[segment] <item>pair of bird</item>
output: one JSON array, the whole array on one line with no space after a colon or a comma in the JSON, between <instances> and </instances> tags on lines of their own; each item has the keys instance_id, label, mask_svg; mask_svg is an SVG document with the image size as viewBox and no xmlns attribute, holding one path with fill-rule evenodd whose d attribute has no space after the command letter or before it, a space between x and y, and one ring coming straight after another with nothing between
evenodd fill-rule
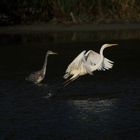
<instances>
[{"instance_id":1,"label":"pair of bird","mask_svg":"<svg viewBox=\"0 0 140 140\"><path fill-rule=\"evenodd\" d=\"M66 85L67 85L71 82L75 80L79 77L83 75L88 74L93 75L93 72L97 70L99 71L103 70L103 71L111 69L113 66L113 64L114 62L104 57L103 53L104 49L112 46L116 46L118 44L105 44L101 46L100 53L98 53L92 50L89 50L87 53L85 50L80 53L68 66L63 77L64 79L68 79L63 83ZM40 83L45 77L47 64L47 60L49 55L54 55L58 53L56 53L51 51L47 51L45 58L44 64L41 70L40 70L29 75L26 79L27 80L32 82L36 84Z\"/></svg>"}]
</instances>

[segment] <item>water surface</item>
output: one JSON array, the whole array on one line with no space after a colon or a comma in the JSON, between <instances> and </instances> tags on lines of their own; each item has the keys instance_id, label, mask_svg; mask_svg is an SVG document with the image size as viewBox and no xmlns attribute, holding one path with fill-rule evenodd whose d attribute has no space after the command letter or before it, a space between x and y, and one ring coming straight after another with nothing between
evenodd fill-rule
<instances>
[{"instance_id":1,"label":"water surface","mask_svg":"<svg viewBox=\"0 0 140 140\"><path fill-rule=\"evenodd\" d=\"M139 56L140 46L139 48L140 40L112 40L83 42L57 43L50 38L42 41L36 37L35 42L24 40L23 36L16 35L10 39L6 36L1 39L0 54L0 113L0 140L33 140L37 139L48 140L62 139L73 140L78 140L95 139L100 140L111 139L116 140L120 139L124 140L139 139L140 135L140 91ZM112 70L95 72L93 76L86 75L78 79L66 87L62 87L64 81L62 77L67 66L77 54L86 49L87 50L92 49L96 51L99 51L101 45L106 42L113 43L119 43L118 47L107 49L104 53L106 57L115 62ZM49 49L58 52L58 56L49 57L47 73L46 77L40 86L35 85L26 81L25 78L28 74L41 68L43 63L45 52ZM48 93L52 93L52 98L47 98Z\"/></svg>"}]
</instances>

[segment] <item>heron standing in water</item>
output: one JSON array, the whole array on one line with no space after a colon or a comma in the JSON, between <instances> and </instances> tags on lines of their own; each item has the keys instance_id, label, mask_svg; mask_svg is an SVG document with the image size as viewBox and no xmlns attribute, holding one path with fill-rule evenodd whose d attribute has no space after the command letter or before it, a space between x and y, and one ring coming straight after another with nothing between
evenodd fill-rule
<instances>
[{"instance_id":1,"label":"heron standing in water","mask_svg":"<svg viewBox=\"0 0 140 140\"><path fill-rule=\"evenodd\" d=\"M102 45L102 46L100 50L100 53L96 53L95 51L91 50L89 50L86 54L86 51L85 50L80 53L68 66L66 70L65 75L63 77L64 79L68 79L69 80L65 81L65 85L67 85L71 82L75 80L79 77L83 75L88 74L93 75L93 72L97 70L99 71L100 70L108 70L112 68L113 66L113 61L110 60L104 57L103 53L104 49L112 46L116 46L118 44L106 44Z\"/></svg>"},{"instance_id":2,"label":"heron standing in water","mask_svg":"<svg viewBox=\"0 0 140 140\"><path fill-rule=\"evenodd\" d=\"M36 72L30 74L26 79L27 80L32 82L36 84L40 83L44 78L46 73L47 62L49 54L50 55L54 55L58 53L56 53L51 51L47 51L44 62L42 69Z\"/></svg>"}]
</instances>

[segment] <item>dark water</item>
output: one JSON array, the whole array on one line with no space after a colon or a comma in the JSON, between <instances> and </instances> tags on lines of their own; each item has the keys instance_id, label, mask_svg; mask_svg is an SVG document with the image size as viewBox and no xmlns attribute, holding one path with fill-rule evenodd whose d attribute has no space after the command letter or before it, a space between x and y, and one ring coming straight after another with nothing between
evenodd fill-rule
<instances>
[{"instance_id":1,"label":"dark water","mask_svg":"<svg viewBox=\"0 0 140 140\"><path fill-rule=\"evenodd\" d=\"M66 140L107 140L127 140L135 140L140 139L140 73L139 64L140 40L109 40L108 43L119 43L118 47L111 48L105 51L105 56L116 63L111 71L95 72L93 76L83 76L64 88L61 84L64 82L62 77L66 68L66 67L77 54L84 49L92 49L96 51L99 51L101 45L107 41L98 42L64 43L54 43L47 38L46 42L42 42L36 38L35 42L23 41L24 39L17 35L13 37L4 36L0 39L1 43L0 50L0 124L0 140L53 140L57 139ZM53 56L49 58L47 74L41 86L34 85L24 80L27 75L32 72L41 68L44 59L45 51L49 49L58 52L59 56ZM49 98L46 97L50 92L53 96Z\"/></svg>"}]
</instances>

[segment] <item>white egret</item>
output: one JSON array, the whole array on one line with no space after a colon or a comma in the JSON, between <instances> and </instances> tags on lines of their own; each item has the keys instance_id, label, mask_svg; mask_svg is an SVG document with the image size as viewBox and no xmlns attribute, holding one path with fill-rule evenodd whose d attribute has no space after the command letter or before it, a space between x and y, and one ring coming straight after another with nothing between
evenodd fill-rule
<instances>
[{"instance_id":1,"label":"white egret","mask_svg":"<svg viewBox=\"0 0 140 140\"><path fill-rule=\"evenodd\" d=\"M27 80L32 82L36 84L40 83L44 78L46 73L46 69L48 57L50 55L58 54L56 53L51 51L47 51L44 62L42 69L36 72L30 74L26 79Z\"/></svg>"},{"instance_id":2,"label":"white egret","mask_svg":"<svg viewBox=\"0 0 140 140\"><path fill-rule=\"evenodd\" d=\"M100 53L98 53L92 50L89 50L86 54L86 51L85 50L80 53L68 66L66 70L65 75L62 77L65 79L67 79L67 81L65 81L65 85L66 85L75 80L79 77L83 75L88 74L92 75L94 71L99 70L97 71L104 70L102 71L107 70L108 70L112 68L114 62L104 57L103 53L104 49L109 47L119 45L117 44L106 44L102 45L102 46L100 50Z\"/></svg>"}]
</instances>

